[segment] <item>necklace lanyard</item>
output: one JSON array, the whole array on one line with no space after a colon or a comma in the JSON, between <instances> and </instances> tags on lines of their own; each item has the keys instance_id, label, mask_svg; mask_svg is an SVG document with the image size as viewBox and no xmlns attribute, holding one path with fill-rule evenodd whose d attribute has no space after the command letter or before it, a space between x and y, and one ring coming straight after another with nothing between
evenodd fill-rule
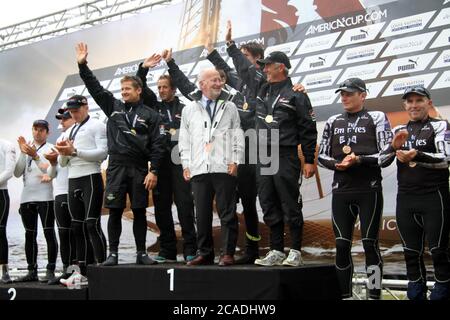
<instances>
[{"instance_id":1,"label":"necklace lanyard","mask_svg":"<svg viewBox=\"0 0 450 320\"><path fill-rule=\"evenodd\" d=\"M169 122L172 123L172 118L171 113L168 107L167 109L167 113L169 118Z\"/></svg>"},{"instance_id":2,"label":"necklace lanyard","mask_svg":"<svg viewBox=\"0 0 450 320\"><path fill-rule=\"evenodd\" d=\"M86 119L80 124L77 126L73 127L69 135L69 140L74 141L78 133L78 132L83 125L89 120L90 116L88 115Z\"/></svg>"},{"instance_id":3,"label":"necklace lanyard","mask_svg":"<svg viewBox=\"0 0 450 320\"><path fill-rule=\"evenodd\" d=\"M31 165L33 160L34 159L29 156L30 160L29 158L28 164L28 168L31 172ZM41 148L45 146L44 145L47 143L45 141L36 151L37 154Z\"/></svg>"},{"instance_id":4,"label":"necklace lanyard","mask_svg":"<svg viewBox=\"0 0 450 320\"><path fill-rule=\"evenodd\" d=\"M128 124L133 128L135 127L137 120L138 116L137 113L134 117L134 119L132 123L130 122L129 118L128 113L125 113L125 116Z\"/></svg>"}]
</instances>

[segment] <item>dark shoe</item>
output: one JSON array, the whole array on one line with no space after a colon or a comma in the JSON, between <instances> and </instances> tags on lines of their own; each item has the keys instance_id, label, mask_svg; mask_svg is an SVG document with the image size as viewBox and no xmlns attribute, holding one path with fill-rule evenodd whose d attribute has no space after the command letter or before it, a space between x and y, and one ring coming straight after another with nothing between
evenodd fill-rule
<instances>
[{"instance_id":1,"label":"dark shoe","mask_svg":"<svg viewBox=\"0 0 450 320\"><path fill-rule=\"evenodd\" d=\"M409 300L419 301L426 300L427 300L427 291L428 289L425 283L421 282L409 282L408 285L407 292L407 296Z\"/></svg>"},{"instance_id":2,"label":"dark shoe","mask_svg":"<svg viewBox=\"0 0 450 320\"><path fill-rule=\"evenodd\" d=\"M110 254L107 258L101 265L104 266L114 266L118 265L118 254L116 253L110 253Z\"/></svg>"},{"instance_id":3,"label":"dark shoe","mask_svg":"<svg viewBox=\"0 0 450 320\"><path fill-rule=\"evenodd\" d=\"M208 258L204 256L198 255L196 258L188 262L187 263L188 266L205 265L210 265L214 264L214 259Z\"/></svg>"},{"instance_id":4,"label":"dark shoe","mask_svg":"<svg viewBox=\"0 0 450 320\"><path fill-rule=\"evenodd\" d=\"M254 254L246 253L244 255L239 258L235 261L235 264L241 265L248 264L254 264L255 260L260 258L259 257L259 256Z\"/></svg>"},{"instance_id":5,"label":"dark shoe","mask_svg":"<svg viewBox=\"0 0 450 320\"><path fill-rule=\"evenodd\" d=\"M59 281L62 279L66 280L72 275L64 272L59 276L47 282L48 285L58 285L62 282Z\"/></svg>"},{"instance_id":6,"label":"dark shoe","mask_svg":"<svg viewBox=\"0 0 450 320\"><path fill-rule=\"evenodd\" d=\"M38 275L37 274L37 270L35 269L33 270L29 270L27 274L25 276L21 277L20 277L13 282L35 282L39 281Z\"/></svg>"},{"instance_id":7,"label":"dark shoe","mask_svg":"<svg viewBox=\"0 0 450 320\"><path fill-rule=\"evenodd\" d=\"M435 282L435 284L431 292L430 296L430 300L443 300L441 301L448 300L450 297L450 284L448 283L441 283Z\"/></svg>"},{"instance_id":8,"label":"dark shoe","mask_svg":"<svg viewBox=\"0 0 450 320\"><path fill-rule=\"evenodd\" d=\"M9 270L8 265L1 265L1 273L0 284L8 284L12 283L12 281L9 275Z\"/></svg>"},{"instance_id":9,"label":"dark shoe","mask_svg":"<svg viewBox=\"0 0 450 320\"><path fill-rule=\"evenodd\" d=\"M154 260L158 263L162 264L163 263L175 263L177 261L175 256L175 258L168 258L161 255L159 255L155 257L154 256Z\"/></svg>"},{"instance_id":10,"label":"dark shoe","mask_svg":"<svg viewBox=\"0 0 450 320\"><path fill-rule=\"evenodd\" d=\"M149 257L147 253L143 252L138 252L137 255L136 260L136 264L141 265L153 265L157 264L157 262Z\"/></svg>"},{"instance_id":11,"label":"dark shoe","mask_svg":"<svg viewBox=\"0 0 450 320\"><path fill-rule=\"evenodd\" d=\"M46 274L43 278L40 278L39 281L43 283L48 283L50 281L54 281L56 277L55 278L55 274L53 270L48 270L47 269Z\"/></svg>"},{"instance_id":12,"label":"dark shoe","mask_svg":"<svg viewBox=\"0 0 450 320\"><path fill-rule=\"evenodd\" d=\"M234 265L235 263L233 255L224 255L220 258L219 265L220 266L227 266Z\"/></svg>"}]
</instances>

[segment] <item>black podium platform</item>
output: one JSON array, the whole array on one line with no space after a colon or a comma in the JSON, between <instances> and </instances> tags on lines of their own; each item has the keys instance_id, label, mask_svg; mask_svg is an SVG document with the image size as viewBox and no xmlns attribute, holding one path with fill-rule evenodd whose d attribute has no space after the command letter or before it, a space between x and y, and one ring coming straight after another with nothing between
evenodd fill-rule
<instances>
[{"instance_id":1,"label":"black podium platform","mask_svg":"<svg viewBox=\"0 0 450 320\"><path fill-rule=\"evenodd\" d=\"M54 285L50 286L44 283L34 282L28 283L14 283L7 285L0 285L0 300L71 300L88 300L88 289L86 288L71 290L61 285Z\"/></svg>"},{"instance_id":2,"label":"black podium platform","mask_svg":"<svg viewBox=\"0 0 450 320\"><path fill-rule=\"evenodd\" d=\"M232 267L206 266L189 267L181 264L164 264L153 266L121 265L113 267L105 267L97 266L88 268L89 288L89 300L108 300L112 299L123 300L248 300L273 300L284 299L307 300L339 300L339 290L334 265L307 265L295 268L287 267L231 266Z\"/></svg>"}]
</instances>

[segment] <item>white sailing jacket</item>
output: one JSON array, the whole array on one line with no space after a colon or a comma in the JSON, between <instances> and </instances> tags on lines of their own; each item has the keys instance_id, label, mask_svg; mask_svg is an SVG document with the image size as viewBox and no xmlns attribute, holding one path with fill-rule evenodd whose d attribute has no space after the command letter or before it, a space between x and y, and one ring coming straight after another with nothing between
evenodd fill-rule
<instances>
[{"instance_id":1,"label":"white sailing jacket","mask_svg":"<svg viewBox=\"0 0 450 320\"><path fill-rule=\"evenodd\" d=\"M179 140L179 150L183 169L189 169L191 177L198 175L210 173L227 173L229 164L233 163L240 164L244 162L244 135L241 128L239 115L235 104L227 100L227 96L223 94L217 100L215 116L212 122L208 113L205 109L201 102L201 92L197 92L196 94L191 96L195 99L183 109L182 113Z\"/></svg>"}]
</instances>

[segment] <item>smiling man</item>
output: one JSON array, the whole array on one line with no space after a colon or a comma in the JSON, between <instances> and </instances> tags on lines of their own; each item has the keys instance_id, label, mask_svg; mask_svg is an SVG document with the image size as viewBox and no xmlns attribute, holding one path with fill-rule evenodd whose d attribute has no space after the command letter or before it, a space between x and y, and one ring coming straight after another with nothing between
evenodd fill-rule
<instances>
[{"instance_id":1,"label":"smiling man","mask_svg":"<svg viewBox=\"0 0 450 320\"><path fill-rule=\"evenodd\" d=\"M200 90L193 96L194 100L183 109L180 130L179 147L185 180L191 182L195 202L198 237L198 252L197 257L186 264L193 266L198 265L214 264L214 248L212 238L213 201L215 195L218 213L221 224L222 246L222 256L218 265L225 266L234 264L234 255L236 247L238 234L238 222L236 214L236 180L238 165L243 162L244 150L244 139L239 117L235 104L227 100L227 95L222 92L223 84L218 71L214 69L204 69L199 76L199 84Z\"/></svg>"},{"instance_id":2,"label":"smiling man","mask_svg":"<svg viewBox=\"0 0 450 320\"><path fill-rule=\"evenodd\" d=\"M146 209L148 205L148 191L154 189L157 183L158 170L164 153L164 129L159 116L155 111L142 103L141 95L143 86L139 77L125 76L121 81L121 91L123 101L116 99L112 93L103 88L87 65L88 48L86 44L80 42L76 49L80 75L92 97L108 117L107 128L107 135L109 160L107 172L105 195L105 207L110 209L108 228L110 254L104 264L106 266L118 265L118 248L121 231L121 219L126 203L126 196L129 195L134 216L133 229L137 250L136 264L148 265L156 263L147 254L145 245L147 232Z\"/></svg>"},{"instance_id":3,"label":"smiling man","mask_svg":"<svg viewBox=\"0 0 450 320\"><path fill-rule=\"evenodd\" d=\"M397 157L397 166L398 188L396 214L397 226L403 243L408 279L409 280L407 293L410 300L423 300L427 299L426 272L423 255L424 251L424 236L426 237L431 254L435 271L435 285L431 293L430 300L447 300L450 295L450 264L448 258L448 238L450 227L450 206L448 161L450 156L450 127L447 121L431 118L428 113L433 107L430 93L425 87L413 87L406 90L403 96L405 109L410 119L406 125L400 125L393 129L395 135L393 141L382 153L379 162L389 164Z\"/></svg>"}]
</instances>

